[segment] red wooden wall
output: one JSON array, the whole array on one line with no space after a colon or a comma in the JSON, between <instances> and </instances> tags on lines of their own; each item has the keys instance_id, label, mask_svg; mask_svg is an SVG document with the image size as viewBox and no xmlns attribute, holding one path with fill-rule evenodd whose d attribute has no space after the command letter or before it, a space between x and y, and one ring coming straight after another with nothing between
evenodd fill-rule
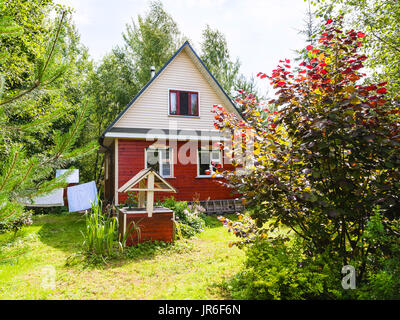
<instances>
[{"instance_id":1,"label":"red wooden wall","mask_svg":"<svg viewBox=\"0 0 400 320\"><path fill-rule=\"evenodd\" d=\"M148 214L146 212L141 214L126 214L126 224L125 229L127 233L132 226L131 222L134 222L140 230L140 238L138 238L138 234L136 231L132 231L128 237L126 243L128 246L135 245L139 242L149 241L153 241L155 240L167 242L172 242L174 238L175 228L173 218L173 212L162 212L153 213L153 217L148 217ZM123 232L124 228L124 222L123 218L124 214L120 212L119 217L119 234L122 238L124 234Z\"/></svg>"},{"instance_id":2,"label":"red wooden wall","mask_svg":"<svg viewBox=\"0 0 400 320\"><path fill-rule=\"evenodd\" d=\"M177 189L178 193L172 193L160 192L156 193L156 199L161 199L172 195L175 199L180 200L192 201L195 197L200 200L214 200L231 199L235 198L235 194L228 188L218 183L218 181L223 181L223 178L196 178L197 174L197 163L182 164L177 158L178 162L174 164L174 178L165 178L169 183ZM123 185L141 170L145 168L145 148L154 143L154 141L137 140L129 139L118 139L118 188ZM118 193L118 204L123 203L127 197L127 193ZM177 142L178 151L186 142ZM224 164L224 169L231 169L232 166ZM177 150L172 151L177 154Z\"/></svg>"}]
</instances>

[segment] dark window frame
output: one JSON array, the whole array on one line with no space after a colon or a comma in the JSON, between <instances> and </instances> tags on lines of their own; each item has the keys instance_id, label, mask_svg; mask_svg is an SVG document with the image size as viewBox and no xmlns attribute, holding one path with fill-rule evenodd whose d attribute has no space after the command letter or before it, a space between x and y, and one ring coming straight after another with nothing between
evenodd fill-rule
<instances>
[{"instance_id":1,"label":"dark window frame","mask_svg":"<svg viewBox=\"0 0 400 320\"><path fill-rule=\"evenodd\" d=\"M169 89L169 115L172 116L195 117L199 117L199 93L198 91L194 91L176 90L171 89L170 91ZM188 114L180 114L180 93L187 93L188 95ZM197 106L197 113L192 115L191 110L192 98L192 94L196 94ZM177 106L176 107L176 112L175 114L171 112L171 93L175 93L176 95L176 102Z\"/></svg>"}]
</instances>

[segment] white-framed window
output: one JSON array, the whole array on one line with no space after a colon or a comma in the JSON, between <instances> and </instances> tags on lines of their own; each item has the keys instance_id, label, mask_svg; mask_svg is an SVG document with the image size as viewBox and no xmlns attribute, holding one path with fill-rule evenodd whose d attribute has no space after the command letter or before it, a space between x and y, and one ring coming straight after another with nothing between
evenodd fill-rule
<instances>
[{"instance_id":1,"label":"white-framed window","mask_svg":"<svg viewBox=\"0 0 400 320\"><path fill-rule=\"evenodd\" d=\"M198 171L198 176L201 177L210 177L216 172L218 167L222 167L223 163L222 158L222 152L221 150L199 149L198 152L198 163L197 167ZM217 175L218 178L221 175Z\"/></svg>"},{"instance_id":2,"label":"white-framed window","mask_svg":"<svg viewBox=\"0 0 400 320\"><path fill-rule=\"evenodd\" d=\"M152 168L163 177L173 177L172 153L172 150L169 148L153 148L149 147L145 149L145 162L146 168Z\"/></svg>"}]
</instances>

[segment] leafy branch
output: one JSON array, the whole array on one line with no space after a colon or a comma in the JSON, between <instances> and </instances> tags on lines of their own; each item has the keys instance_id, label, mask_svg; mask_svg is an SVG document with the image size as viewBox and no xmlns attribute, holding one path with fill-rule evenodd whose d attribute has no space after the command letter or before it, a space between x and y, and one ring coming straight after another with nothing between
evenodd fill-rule
<instances>
[{"instance_id":1,"label":"leafy branch","mask_svg":"<svg viewBox=\"0 0 400 320\"><path fill-rule=\"evenodd\" d=\"M0 106L13 102L17 100L30 93L41 86L43 87L44 83L43 82L43 77L49 66L50 62L54 55L56 46L59 40L60 33L65 19L68 12L63 11L60 18L59 24L56 31L55 37L52 43L51 48L43 67L39 70L37 79L35 80L33 84L30 88L26 90L21 92L15 96L4 101L0 102ZM55 80L53 75L53 79L49 82L47 84L51 83ZM55 75L57 78L61 75L57 74L59 75Z\"/></svg>"}]
</instances>

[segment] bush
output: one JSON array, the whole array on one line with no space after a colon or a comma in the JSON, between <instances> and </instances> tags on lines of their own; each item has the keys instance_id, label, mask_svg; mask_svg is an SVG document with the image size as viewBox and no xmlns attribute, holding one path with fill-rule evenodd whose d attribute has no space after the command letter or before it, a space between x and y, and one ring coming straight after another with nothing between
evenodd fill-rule
<instances>
[{"instance_id":1,"label":"bush","mask_svg":"<svg viewBox=\"0 0 400 320\"><path fill-rule=\"evenodd\" d=\"M367 229L364 235L367 240L370 244L370 249L373 253L366 264L367 273L366 280L355 293L357 298L364 299L400 299L400 220L389 220L384 217L382 211L377 207L369 221Z\"/></svg>"},{"instance_id":2,"label":"bush","mask_svg":"<svg viewBox=\"0 0 400 320\"><path fill-rule=\"evenodd\" d=\"M387 219L380 208L376 208L367 222L367 228L363 233L358 246L366 245L370 253L365 260L355 259L344 262L341 258L340 253L334 253L328 245L325 251L316 254L309 250L299 238L293 238L294 245L290 244L288 237L282 234L275 236L268 236L265 229L255 227L255 221L248 217L239 216L239 221L235 222L224 217L218 217L227 228L241 240L231 243L245 249L247 258L244 270L236 275L228 284L233 297L241 299L327 299L335 298L350 299L400 299L400 221ZM343 290L340 285L344 275L340 273L342 268L346 264L353 266L356 271L356 290Z\"/></svg>"},{"instance_id":3,"label":"bush","mask_svg":"<svg viewBox=\"0 0 400 320\"><path fill-rule=\"evenodd\" d=\"M399 101L386 98L386 82L370 83L362 71L363 63L367 58L361 51L365 33L342 29L342 19L334 21L330 19L323 26L314 46L310 45L303 51L304 55L300 66L292 67L290 60L282 61L269 77L270 82L277 90L275 99L269 101L278 111L270 112L269 108L261 107L251 93L239 102L244 107L243 120L229 113L221 107L216 107L215 126L225 133L232 135L232 144L225 144L225 151L229 155L235 154L232 162L234 166L243 166L242 175L233 170L223 172L230 186L244 197L246 208L252 210L251 216L259 226L273 218L277 224L283 224L308 241L304 244L316 257L329 249L332 254L339 254L343 266L353 261L362 281L367 261L371 259L372 251L362 234L374 207L381 205L388 217L399 217L400 197ZM266 74L259 73L260 78L267 78Z\"/></svg>"},{"instance_id":4,"label":"bush","mask_svg":"<svg viewBox=\"0 0 400 320\"><path fill-rule=\"evenodd\" d=\"M124 235L123 239L117 239L118 235L118 220L114 217L110 218L103 214L102 205L99 196L96 204L93 204L91 210L85 212L86 224L85 232L82 232L84 238L84 242L83 244L86 252L90 255L101 257L101 258L113 256L117 247L119 251L123 251L126 239L130 232L136 232L136 226L134 225L130 228L128 232Z\"/></svg>"},{"instance_id":5,"label":"bush","mask_svg":"<svg viewBox=\"0 0 400 320\"><path fill-rule=\"evenodd\" d=\"M190 238L194 236L198 233L194 228L187 224L180 222L176 222L176 225L178 238L182 237L185 238Z\"/></svg>"},{"instance_id":6,"label":"bush","mask_svg":"<svg viewBox=\"0 0 400 320\"><path fill-rule=\"evenodd\" d=\"M19 230L25 225L30 225L33 223L31 218L34 211L30 210L26 211L24 210L13 219L10 219L3 221L0 222L0 232L12 231L16 233Z\"/></svg>"},{"instance_id":7,"label":"bush","mask_svg":"<svg viewBox=\"0 0 400 320\"><path fill-rule=\"evenodd\" d=\"M188 205L186 201L177 201L172 197L164 200L161 205L174 211L175 215L175 219L181 231L183 237L189 238L202 231L205 227L205 222L202 216L205 210L204 208L197 204Z\"/></svg>"},{"instance_id":8,"label":"bush","mask_svg":"<svg viewBox=\"0 0 400 320\"><path fill-rule=\"evenodd\" d=\"M258 238L253 244L247 247L246 252L246 259L244 271L236 274L232 280L225 284L229 289L231 295L233 299L255 299L259 300L268 299L280 300L293 299L322 299L337 298L341 297L341 281L340 267L333 262L335 260L320 256L319 259L313 259L302 254L301 245L298 240L292 245L287 244L281 240L275 240L271 241Z\"/></svg>"},{"instance_id":9,"label":"bush","mask_svg":"<svg viewBox=\"0 0 400 320\"><path fill-rule=\"evenodd\" d=\"M124 206L128 207L130 210L133 207L137 207L138 205L137 196L136 194L132 192L128 192L128 196L126 202L125 200Z\"/></svg>"}]
</instances>

